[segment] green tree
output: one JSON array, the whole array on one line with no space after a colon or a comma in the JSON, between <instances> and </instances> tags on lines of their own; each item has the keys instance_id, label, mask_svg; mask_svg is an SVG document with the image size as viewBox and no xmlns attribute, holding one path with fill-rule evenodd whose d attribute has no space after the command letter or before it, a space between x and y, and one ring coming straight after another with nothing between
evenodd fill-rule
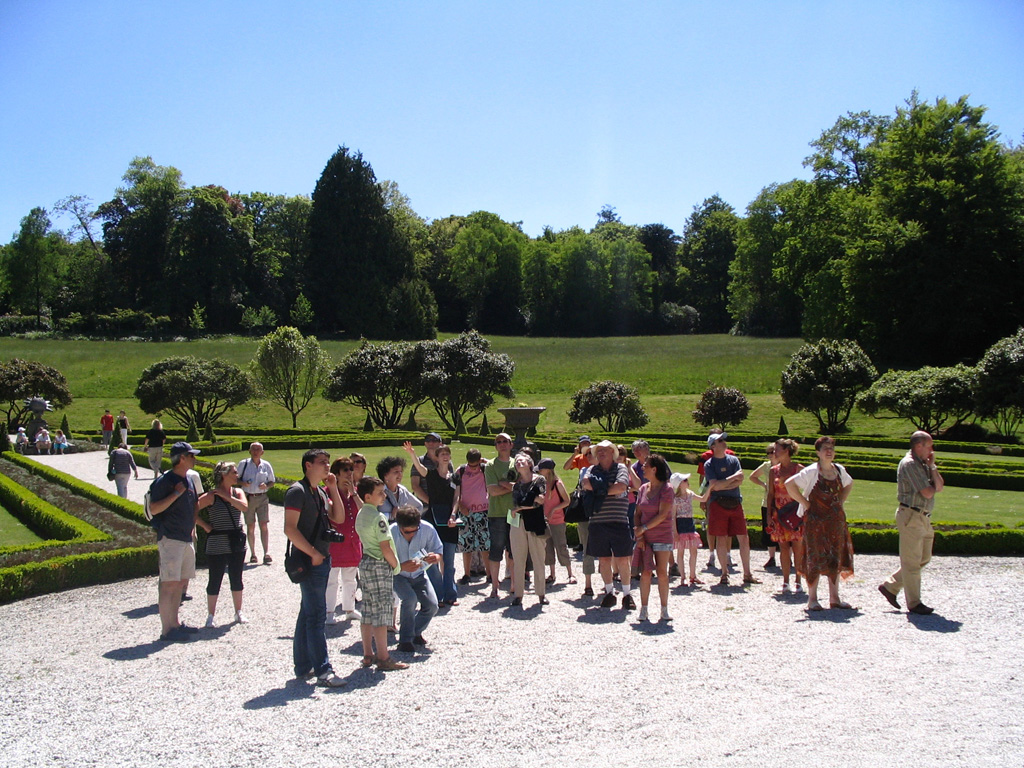
<instances>
[{"instance_id":1,"label":"green tree","mask_svg":"<svg viewBox=\"0 0 1024 768\"><path fill-rule=\"evenodd\" d=\"M739 220L733 208L716 194L695 207L684 228L681 256L681 264L690 271L685 300L699 312L702 332L719 333L728 331L731 326L728 300L729 268L736 255Z\"/></svg>"},{"instance_id":2,"label":"green tree","mask_svg":"<svg viewBox=\"0 0 1024 768\"><path fill-rule=\"evenodd\" d=\"M462 273L451 270L450 255L458 233L465 224L466 216L449 216L441 219L435 219L428 225L427 244L427 252L420 273L428 283L435 297L444 297L444 301L438 303L438 327L447 332L460 332L467 329L466 322L469 311L468 304L453 287L462 279Z\"/></svg>"},{"instance_id":3,"label":"green tree","mask_svg":"<svg viewBox=\"0 0 1024 768\"><path fill-rule=\"evenodd\" d=\"M37 207L21 220L21 226L18 234L6 250L4 269L13 305L36 316L37 329L41 324L44 310L52 304L60 280L63 237L57 233L50 233L51 222L45 209Z\"/></svg>"},{"instance_id":4,"label":"green tree","mask_svg":"<svg viewBox=\"0 0 1024 768\"><path fill-rule=\"evenodd\" d=\"M515 368L513 360L508 355L492 352L488 340L475 331L470 331L438 343L434 343L427 348L425 369L422 376L423 391L448 429L464 431L465 425L482 415L486 408L492 406L497 396L511 400L515 395L511 383Z\"/></svg>"},{"instance_id":5,"label":"green tree","mask_svg":"<svg viewBox=\"0 0 1024 768\"><path fill-rule=\"evenodd\" d=\"M748 417L750 412L750 403L744 394L738 389L721 386L710 386L702 394L692 415L695 422L700 425L706 427L719 426L723 432L729 426L738 425Z\"/></svg>"},{"instance_id":6,"label":"green tree","mask_svg":"<svg viewBox=\"0 0 1024 768\"><path fill-rule=\"evenodd\" d=\"M241 327L248 333L266 333L277 325L277 317L275 312L269 307L265 305L258 309L250 307L244 308L240 323Z\"/></svg>"},{"instance_id":7,"label":"green tree","mask_svg":"<svg viewBox=\"0 0 1024 768\"><path fill-rule=\"evenodd\" d=\"M373 345L365 340L332 370L324 390L324 397L331 402L345 402L367 411L379 428L396 429L403 425L407 409L412 414L427 399L423 389L423 375L428 344L414 344L407 342L387 342Z\"/></svg>"},{"instance_id":8,"label":"green tree","mask_svg":"<svg viewBox=\"0 0 1024 768\"><path fill-rule=\"evenodd\" d=\"M250 370L259 390L275 403L282 406L291 414L293 429L297 423L297 417L321 389L326 381L330 370L330 358L314 336L304 336L294 327L284 326L265 336L259 341L255 355L250 365Z\"/></svg>"},{"instance_id":9,"label":"green tree","mask_svg":"<svg viewBox=\"0 0 1024 768\"><path fill-rule=\"evenodd\" d=\"M520 303L521 299L522 259L528 240L519 228L505 222L495 214L483 211L477 211L469 215L455 237L455 242L449 255L451 273L459 277L451 285L467 305L468 313L466 320L468 327L491 333L513 334L522 332L524 326Z\"/></svg>"},{"instance_id":10,"label":"green tree","mask_svg":"<svg viewBox=\"0 0 1024 768\"><path fill-rule=\"evenodd\" d=\"M980 417L990 419L994 422L999 433L1007 437L1015 435L1024 421L1024 328L1019 328L1015 334L999 340L988 349L978 363L974 384L975 411Z\"/></svg>"},{"instance_id":11,"label":"green tree","mask_svg":"<svg viewBox=\"0 0 1024 768\"><path fill-rule=\"evenodd\" d=\"M429 292L408 283L419 280L415 270L413 247L389 211L382 191L369 164L359 152L352 153L342 146L329 160L314 190L310 218L310 252L307 271L317 276L304 289L315 310L317 327L328 332L342 331L349 336L392 337L396 330L396 314L401 315L400 329L407 330L410 317L420 322L412 334L420 338L434 338L436 314L422 304ZM403 298L418 305L396 307L388 304L392 289L407 284L401 292ZM342 301L338 298L342 285L350 287Z\"/></svg>"},{"instance_id":12,"label":"green tree","mask_svg":"<svg viewBox=\"0 0 1024 768\"><path fill-rule=\"evenodd\" d=\"M285 196L257 192L237 196L252 223L252 248L238 278L242 285L242 303L248 306L267 306L274 310L278 317L285 317L306 286L306 264L309 252L309 220L312 202L308 196Z\"/></svg>"},{"instance_id":13,"label":"green tree","mask_svg":"<svg viewBox=\"0 0 1024 768\"><path fill-rule=\"evenodd\" d=\"M301 330L307 328L313 324L315 317L311 304L304 294L300 292L296 298L289 315L293 325Z\"/></svg>"},{"instance_id":14,"label":"green tree","mask_svg":"<svg viewBox=\"0 0 1024 768\"><path fill-rule=\"evenodd\" d=\"M39 397L48 400L55 410L61 410L68 407L73 400L66 378L56 369L38 362L14 358L7 362L0 362L0 401L5 409L5 419L8 425L24 424L29 412L24 400L33 397Z\"/></svg>"},{"instance_id":15,"label":"green tree","mask_svg":"<svg viewBox=\"0 0 1024 768\"><path fill-rule=\"evenodd\" d=\"M650 419L642 406L636 389L622 382L607 380L592 383L585 388L574 393L572 407L568 413L569 419L572 423L585 424L596 419L601 429L607 432L620 433L645 426Z\"/></svg>"},{"instance_id":16,"label":"green tree","mask_svg":"<svg viewBox=\"0 0 1024 768\"><path fill-rule=\"evenodd\" d=\"M104 248L110 259L110 269L116 280L117 296L116 305L151 311L155 314L175 314L180 318L180 304L174 303L174 291L168 291L162 280L153 278L163 276L172 256L171 240L173 232L185 206L185 191L180 171L170 166L157 166L150 157L135 157L123 177L125 185L117 189L113 199L98 207L98 216L102 220Z\"/></svg>"},{"instance_id":17,"label":"green tree","mask_svg":"<svg viewBox=\"0 0 1024 768\"><path fill-rule=\"evenodd\" d=\"M147 414L170 413L182 427L193 423L198 428L212 424L229 409L248 402L254 394L253 384L248 375L235 365L222 360L208 360L188 356L166 358L146 368L139 377L134 395L138 399L141 410Z\"/></svg>"},{"instance_id":18,"label":"green tree","mask_svg":"<svg viewBox=\"0 0 1024 768\"><path fill-rule=\"evenodd\" d=\"M854 340L823 340L816 343L803 345L792 357L786 369L782 372L780 392L784 406L790 410L810 412L816 417L822 434L835 434L844 431L857 395L871 385L878 375L870 359Z\"/></svg>"},{"instance_id":19,"label":"green tree","mask_svg":"<svg viewBox=\"0 0 1024 768\"><path fill-rule=\"evenodd\" d=\"M909 420L916 429L936 434L947 425L954 427L968 418L974 411L972 386L976 369L963 365L944 368L926 367L913 371L890 370L877 379L868 390L857 397L857 407L867 414L877 418L899 418Z\"/></svg>"}]
</instances>

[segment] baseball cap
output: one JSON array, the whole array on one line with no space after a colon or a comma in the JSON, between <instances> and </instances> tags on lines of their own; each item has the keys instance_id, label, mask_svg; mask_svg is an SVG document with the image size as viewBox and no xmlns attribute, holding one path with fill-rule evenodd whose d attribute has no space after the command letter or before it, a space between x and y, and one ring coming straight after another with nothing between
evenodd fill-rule
<instances>
[{"instance_id":1,"label":"baseball cap","mask_svg":"<svg viewBox=\"0 0 1024 768\"><path fill-rule=\"evenodd\" d=\"M171 457L182 454L189 453L187 454L197 455L201 453L201 451L192 447L188 442L177 442L170 448L169 453Z\"/></svg>"}]
</instances>

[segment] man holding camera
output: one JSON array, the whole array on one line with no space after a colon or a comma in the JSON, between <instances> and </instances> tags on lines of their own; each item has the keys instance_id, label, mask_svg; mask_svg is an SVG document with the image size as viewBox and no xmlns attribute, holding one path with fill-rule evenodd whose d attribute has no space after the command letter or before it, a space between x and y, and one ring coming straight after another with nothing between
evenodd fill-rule
<instances>
[{"instance_id":1,"label":"man holding camera","mask_svg":"<svg viewBox=\"0 0 1024 768\"><path fill-rule=\"evenodd\" d=\"M334 537L341 536L329 524L327 518L341 523L344 507L337 490L337 477L330 472L330 456L324 449L309 449L302 457L303 479L292 485L285 494L285 515L284 532L292 546L310 556L311 566L309 574L300 582L301 602L293 639L293 658L296 677L303 679L317 677L317 685L333 688L346 684L334 672L329 659L325 632L326 612L326 591L331 569L329 546ZM326 482L326 492L320 485Z\"/></svg>"}]
</instances>

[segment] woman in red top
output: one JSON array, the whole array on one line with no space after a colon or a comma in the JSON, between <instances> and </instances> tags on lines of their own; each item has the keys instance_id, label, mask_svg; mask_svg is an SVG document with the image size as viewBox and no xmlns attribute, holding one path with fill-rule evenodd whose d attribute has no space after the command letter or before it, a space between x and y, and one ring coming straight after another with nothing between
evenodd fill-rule
<instances>
[{"instance_id":1,"label":"woman in red top","mask_svg":"<svg viewBox=\"0 0 1024 768\"><path fill-rule=\"evenodd\" d=\"M657 570L662 621L671 621L668 611L669 584L668 577L668 566L673 547L673 531L674 527L673 500L674 494L669 483L670 471L665 459L658 454L652 453L645 459L643 467L647 482L637 491L637 506L634 514L636 526L634 530L638 549L643 550L640 591L641 597L640 621L648 621L648 606L652 576L652 563Z\"/></svg>"},{"instance_id":2,"label":"woman in red top","mask_svg":"<svg viewBox=\"0 0 1024 768\"><path fill-rule=\"evenodd\" d=\"M355 597L358 566L362 556L362 546L355 528L355 523L361 504L355 494L354 463L350 458L342 457L335 460L331 466L331 471L338 479L338 492L343 504L342 520L337 522L331 518L331 525L345 536L345 541L330 544L331 569L326 592L327 624L334 624L344 619L359 621L362 617L355 607ZM339 583L341 588L341 600L338 604Z\"/></svg>"},{"instance_id":3,"label":"woman in red top","mask_svg":"<svg viewBox=\"0 0 1024 768\"><path fill-rule=\"evenodd\" d=\"M802 520L795 529L780 522L779 511L793 501L785 485L786 481L803 469L803 465L794 463L791 458L798 452L799 446L793 439L783 438L776 441L774 454L777 463L769 469L768 476L766 505L769 523L769 535L779 546L783 579L782 593L790 592L789 579L791 568L791 555L793 564L799 563L803 555L803 540L802 519L791 516L786 517L791 520ZM800 575L795 573L795 590L799 593L802 589Z\"/></svg>"}]
</instances>

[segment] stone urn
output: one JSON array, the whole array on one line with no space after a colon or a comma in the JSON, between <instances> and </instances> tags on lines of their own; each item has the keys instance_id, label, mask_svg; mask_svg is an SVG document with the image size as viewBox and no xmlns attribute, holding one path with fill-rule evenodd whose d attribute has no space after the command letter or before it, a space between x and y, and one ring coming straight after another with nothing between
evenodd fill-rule
<instances>
[{"instance_id":1,"label":"stone urn","mask_svg":"<svg viewBox=\"0 0 1024 768\"><path fill-rule=\"evenodd\" d=\"M536 452L536 447L529 443L526 437L528 429L538 426L540 415L547 409L544 407L508 407L497 409L505 418L505 429L514 436L513 447L515 452L527 446Z\"/></svg>"}]
</instances>

